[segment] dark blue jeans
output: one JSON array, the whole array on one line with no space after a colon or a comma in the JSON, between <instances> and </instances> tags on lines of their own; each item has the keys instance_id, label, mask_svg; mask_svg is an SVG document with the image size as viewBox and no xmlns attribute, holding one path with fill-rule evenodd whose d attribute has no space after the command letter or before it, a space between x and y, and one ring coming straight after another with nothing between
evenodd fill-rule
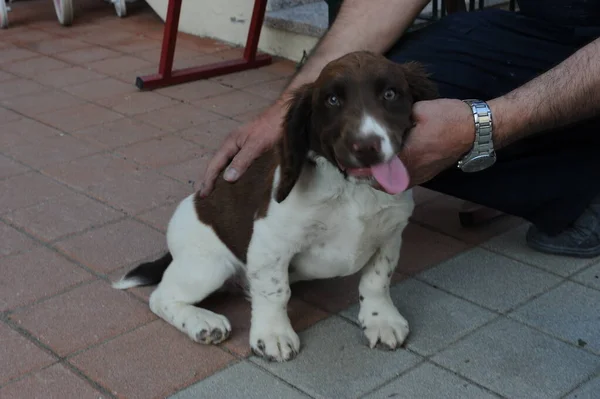
<instances>
[{"instance_id":1,"label":"dark blue jeans","mask_svg":"<svg viewBox=\"0 0 600 399\"><path fill-rule=\"evenodd\" d=\"M388 52L387 57L396 62L415 61L423 62L445 98L474 98L488 100L511 91L561 62L581 47L600 36L600 1L520 0L521 12L515 13L493 9L452 14L429 26L406 35ZM451 167L423 186L428 188L524 218L550 234L558 233L579 217L594 197L600 193L600 117L564 129L537 134L498 151L498 161L493 167L481 172L468 174Z\"/></svg>"}]
</instances>

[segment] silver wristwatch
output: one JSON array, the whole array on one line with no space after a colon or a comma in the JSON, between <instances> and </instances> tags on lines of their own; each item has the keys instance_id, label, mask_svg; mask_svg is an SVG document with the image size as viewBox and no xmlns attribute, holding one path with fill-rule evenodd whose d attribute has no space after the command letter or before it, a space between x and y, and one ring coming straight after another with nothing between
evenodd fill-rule
<instances>
[{"instance_id":1,"label":"silver wristwatch","mask_svg":"<svg viewBox=\"0 0 600 399\"><path fill-rule=\"evenodd\" d=\"M462 100L471 107L474 118L475 128L475 139L473 147L470 152L465 155L458 163L458 168L465 172L476 172L481 171L490 167L496 162L496 156L493 144L493 133L492 114L490 109L486 102L474 99Z\"/></svg>"}]
</instances>

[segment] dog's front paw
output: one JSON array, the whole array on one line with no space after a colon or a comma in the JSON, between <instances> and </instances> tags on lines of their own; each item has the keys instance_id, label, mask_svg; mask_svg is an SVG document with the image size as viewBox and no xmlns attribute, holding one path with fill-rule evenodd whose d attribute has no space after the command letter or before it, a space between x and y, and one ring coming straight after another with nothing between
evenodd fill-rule
<instances>
[{"instance_id":1,"label":"dog's front paw","mask_svg":"<svg viewBox=\"0 0 600 399\"><path fill-rule=\"evenodd\" d=\"M365 300L361 305L358 319L371 348L373 348L379 343L388 349L394 350L402 345L409 333L409 326L407 321L400 314L394 305L390 303L370 303Z\"/></svg>"},{"instance_id":2,"label":"dog's front paw","mask_svg":"<svg viewBox=\"0 0 600 399\"><path fill-rule=\"evenodd\" d=\"M288 321L279 323L266 324L256 327L254 323L251 328L250 335L250 343L253 353L264 358L269 361L281 362L291 360L298 354L300 347L300 341L298 336Z\"/></svg>"}]
</instances>

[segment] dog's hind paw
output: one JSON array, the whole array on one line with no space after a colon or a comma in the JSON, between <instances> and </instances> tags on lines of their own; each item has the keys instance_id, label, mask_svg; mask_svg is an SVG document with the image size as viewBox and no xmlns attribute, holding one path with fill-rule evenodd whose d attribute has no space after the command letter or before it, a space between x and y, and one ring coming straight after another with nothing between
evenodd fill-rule
<instances>
[{"instance_id":1,"label":"dog's hind paw","mask_svg":"<svg viewBox=\"0 0 600 399\"><path fill-rule=\"evenodd\" d=\"M204 309L197 309L201 311L188 318L180 327L185 330L190 338L196 342L204 344L217 344L225 340L229 337L231 330L231 326L227 318L223 316Z\"/></svg>"}]
</instances>

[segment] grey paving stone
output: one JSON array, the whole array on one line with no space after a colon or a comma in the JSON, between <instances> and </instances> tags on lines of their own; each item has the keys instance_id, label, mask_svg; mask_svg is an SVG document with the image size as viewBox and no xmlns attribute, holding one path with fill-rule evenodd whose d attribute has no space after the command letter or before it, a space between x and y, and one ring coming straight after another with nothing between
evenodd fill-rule
<instances>
[{"instance_id":1,"label":"grey paving stone","mask_svg":"<svg viewBox=\"0 0 600 399\"><path fill-rule=\"evenodd\" d=\"M600 395L600 377L596 377L596 378L584 384L580 387L575 390L564 399L597 399Z\"/></svg>"},{"instance_id":2,"label":"grey paving stone","mask_svg":"<svg viewBox=\"0 0 600 399\"><path fill-rule=\"evenodd\" d=\"M252 364L247 362L240 362L171 396L170 399L197 399L201 398L220 399L279 399L283 398L296 399L310 398L310 397L289 386L263 370Z\"/></svg>"},{"instance_id":3,"label":"grey paving stone","mask_svg":"<svg viewBox=\"0 0 600 399\"><path fill-rule=\"evenodd\" d=\"M512 312L509 316L518 319L524 323L535 327L550 334L600 354L600 292L572 282L566 282L559 286Z\"/></svg>"},{"instance_id":4,"label":"grey paving stone","mask_svg":"<svg viewBox=\"0 0 600 399\"><path fill-rule=\"evenodd\" d=\"M559 282L560 278L530 266L480 248L475 248L451 259L418 275L418 279L423 279L432 285L437 286L463 298L470 300L487 308L502 312L506 311L534 296L546 290Z\"/></svg>"},{"instance_id":5,"label":"grey paving stone","mask_svg":"<svg viewBox=\"0 0 600 399\"><path fill-rule=\"evenodd\" d=\"M498 396L488 392L448 371L430 363L424 363L415 369L385 385L384 387L365 397L365 399L387 399L389 398L398 399L489 399L498 398Z\"/></svg>"},{"instance_id":6,"label":"grey paving stone","mask_svg":"<svg viewBox=\"0 0 600 399\"><path fill-rule=\"evenodd\" d=\"M600 358L581 349L574 347L512 320L502 318L484 327L435 356L430 360L444 366L495 392L512 399L545 399L556 398L565 394L600 370Z\"/></svg>"},{"instance_id":7,"label":"grey paving stone","mask_svg":"<svg viewBox=\"0 0 600 399\"><path fill-rule=\"evenodd\" d=\"M406 343L407 347L422 355L428 356L436 352L487 322L496 316L496 314L430 286L422 282L413 279L409 279L391 288L392 299L402 315L408 320L411 331ZM356 305L341 313L359 326L357 318L360 306Z\"/></svg>"},{"instance_id":8,"label":"grey paving stone","mask_svg":"<svg viewBox=\"0 0 600 399\"><path fill-rule=\"evenodd\" d=\"M282 363L271 363L254 356L250 359L289 383L316 398L342 398L347 399L356 398L373 390L418 363L422 358L403 349L388 351L377 349L370 349L362 335L362 330L338 316L332 316L299 334L302 345L300 354L293 361Z\"/></svg>"},{"instance_id":9,"label":"grey paving stone","mask_svg":"<svg viewBox=\"0 0 600 399\"><path fill-rule=\"evenodd\" d=\"M493 250L515 259L544 269L565 277L573 274L591 264L595 260L555 256L535 251L527 246L525 236L530 224L526 224L496 237L483 244L482 247Z\"/></svg>"},{"instance_id":10,"label":"grey paving stone","mask_svg":"<svg viewBox=\"0 0 600 399\"><path fill-rule=\"evenodd\" d=\"M572 279L595 289L600 290L600 262L584 270L578 274L572 277Z\"/></svg>"}]
</instances>

